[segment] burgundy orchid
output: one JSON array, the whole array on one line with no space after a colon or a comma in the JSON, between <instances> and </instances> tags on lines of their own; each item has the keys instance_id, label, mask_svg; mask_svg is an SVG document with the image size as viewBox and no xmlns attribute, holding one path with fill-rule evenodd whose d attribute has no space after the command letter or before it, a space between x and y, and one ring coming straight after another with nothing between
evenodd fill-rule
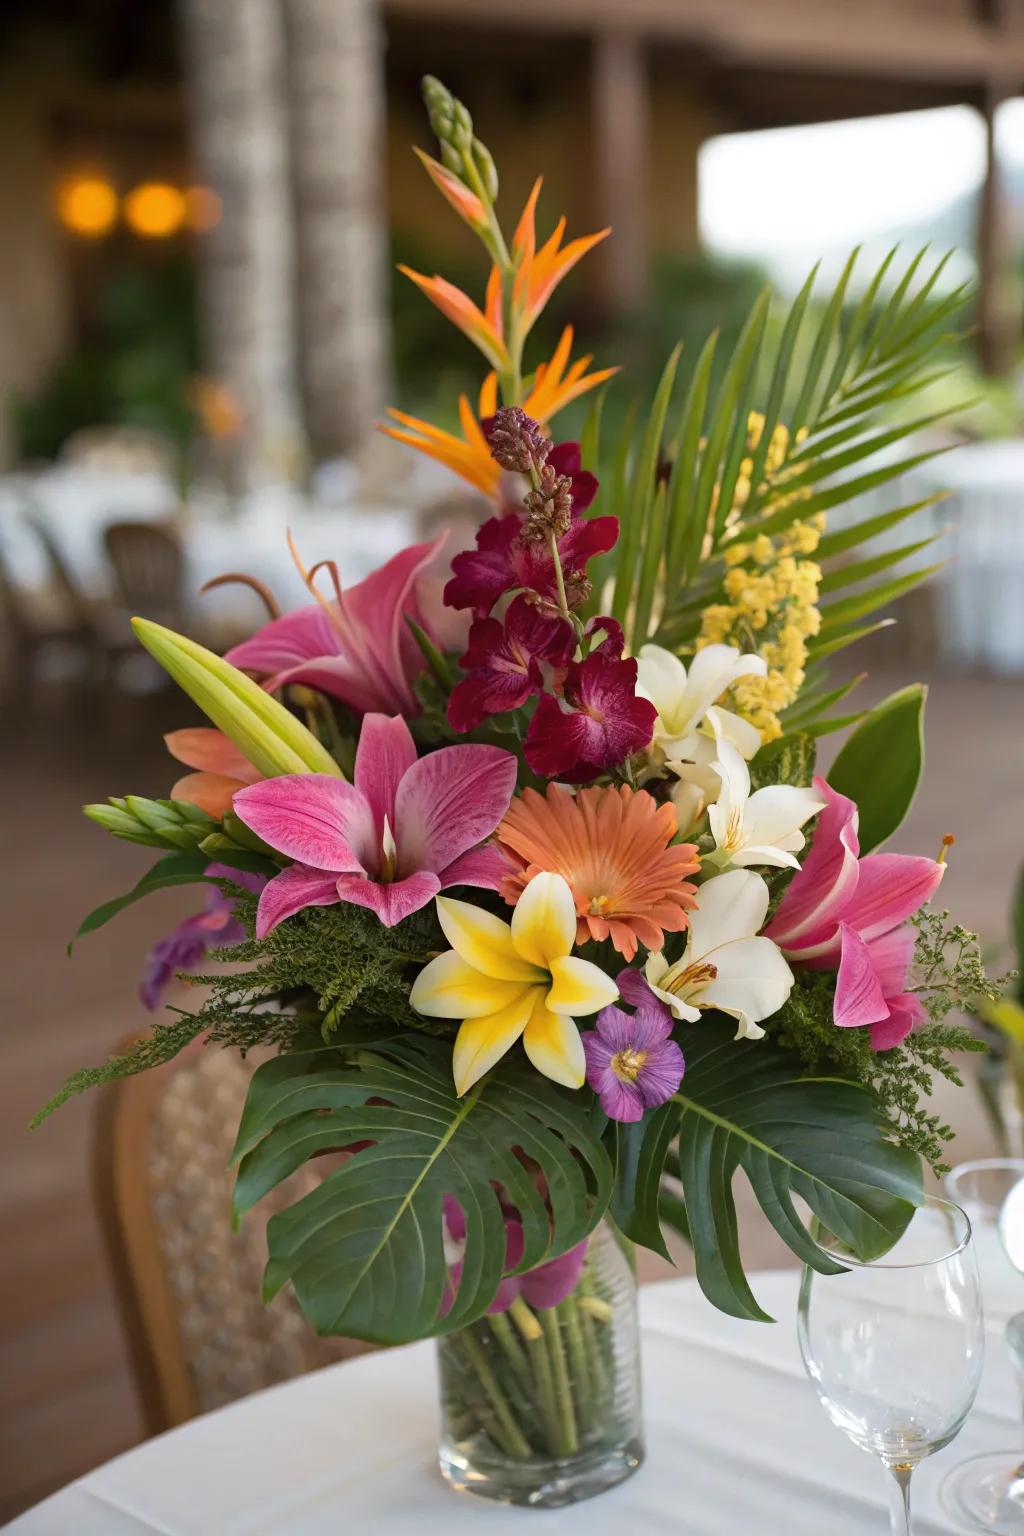
<instances>
[{"instance_id":1,"label":"burgundy orchid","mask_svg":"<svg viewBox=\"0 0 1024 1536\"><path fill-rule=\"evenodd\" d=\"M235 914L235 901L216 886L211 886L202 912L185 919L168 935L151 948L148 954L140 987L140 999L148 1011L155 1011L168 987L178 972L192 969L201 963L209 950L227 947L241 942L247 937L245 929ZM258 895L267 882L264 876L240 870L213 862L205 871L207 877L225 880Z\"/></svg>"},{"instance_id":2,"label":"burgundy orchid","mask_svg":"<svg viewBox=\"0 0 1024 1536\"><path fill-rule=\"evenodd\" d=\"M929 900L942 878L945 866L936 860L915 856L882 853L859 858L858 811L854 802L836 791L818 776L813 785L826 799L808 854L789 885L778 910L764 931L793 963L817 970L838 968L833 1020L840 1027L870 1026L872 1048L883 1051L900 1043L925 1014L917 995L905 989L916 936L906 921Z\"/></svg>"},{"instance_id":3,"label":"burgundy orchid","mask_svg":"<svg viewBox=\"0 0 1024 1536\"><path fill-rule=\"evenodd\" d=\"M508 867L497 848L478 846L494 832L509 806L516 779L516 759L503 749L484 745L451 745L419 758L410 732L403 718L368 713L363 722L355 762L354 784L320 774L287 775L245 788L234 797L235 814L272 847L296 861L271 880L261 896L256 931L261 939L282 921L304 907L350 902L372 909L388 928L427 904L441 890L460 884L497 889Z\"/></svg>"},{"instance_id":4,"label":"burgundy orchid","mask_svg":"<svg viewBox=\"0 0 1024 1536\"><path fill-rule=\"evenodd\" d=\"M531 695L541 692L547 680L564 672L575 648L574 630L568 621L542 612L521 595L512 602L502 622L494 618L479 619L471 627L468 647L459 664L470 674L453 689L447 709L448 722L459 732L473 729L487 716L520 707Z\"/></svg>"},{"instance_id":5,"label":"burgundy orchid","mask_svg":"<svg viewBox=\"0 0 1024 1536\"><path fill-rule=\"evenodd\" d=\"M315 602L274 620L227 654L227 660L242 669L268 675L267 686L274 690L288 683L302 683L332 696L359 713L380 712L413 715L419 711L412 684L424 667L424 658L405 620L408 615L443 649L463 643L466 622L443 608L439 600L441 551L447 535L434 541L409 547L333 601Z\"/></svg>"},{"instance_id":6,"label":"burgundy orchid","mask_svg":"<svg viewBox=\"0 0 1024 1536\"><path fill-rule=\"evenodd\" d=\"M520 1296L530 1306L539 1311L555 1307L574 1290L580 1279L588 1245L586 1239L567 1252L520 1275L507 1275L500 1281L495 1298L487 1309L490 1315L506 1312ZM512 1270L522 1261L524 1249L523 1228L513 1211L507 1209L505 1213L506 1239L505 1270ZM467 1228L463 1209L453 1197L444 1196L444 1225L452 1241L460 1246L465 1244ZM463 1266L460 1258L450 1265L450 1281L442 1305L442 1315L450 1309L457 1291Z\"/></svg>"},{"instance_id":7,"label":"burgundy orchid","mask_svg":"<svg viewBox=\"0 0 1024 1536\"><path fill-rule=\"evenodd\" d=\"M657 715L652 703L636 695L637 661L616 659L599 649L582 661L570 664L560 698L549 695L541 697L524 740L524 755L532 771L543 777L583 783L618 765L647 745L652 738Z\"/></svg>"}]
</instances>

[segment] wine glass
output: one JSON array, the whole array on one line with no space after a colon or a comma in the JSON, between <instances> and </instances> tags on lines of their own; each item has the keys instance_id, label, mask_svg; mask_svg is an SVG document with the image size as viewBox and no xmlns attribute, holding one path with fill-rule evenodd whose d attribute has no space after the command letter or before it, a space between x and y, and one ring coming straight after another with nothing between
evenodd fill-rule
<instances>
[{"instance_id":1,"label":"wine glass","mask_svg":"<svg viewBox=\"0 0 1024 1536\"><path fill-rule=\"evenodd\" d=\"M830 1257L847 1267L843 1273L826 1276L806 1267L800 1290L798 1333L805 1365L827 1414L859 1447L879 1457L890 1474L892 1536L910 1536L910 1478L919 1461L948 1444L961 1429L975 1398L983 1360L983 1328L980 1288L969 1219L957 1205L929 1195L913 1215L905 1231L885 1255L873 1262L858 1261L839 1239L820 1231L817 1242Z\"/></svg>"},{"instance_id":2,"label":"wine glass","mask_svg":"<svg viewBox=\"0 0 1024 1536\"><path fill-rule=\"evenodd\" d=\"M966 1211L971 1222L983 1275L993 1283L1010 1274L1009 1266L1024 1273L1024 1254L1021 1250L1024 1229L1016 1189L1024 1189L1024 1159L1004 1157L969 1161L952 1170L943 1182L946 1192ZM978 1454L957 1465L947 1476L940 1491L944 1511L975 1528L999 1536L1024 1536L1024 1449L1019 1447ZM1005 1330L1008 1348L1024 1395L1024 1311L1010 1318Z\"/></svg>"}]
</instances>

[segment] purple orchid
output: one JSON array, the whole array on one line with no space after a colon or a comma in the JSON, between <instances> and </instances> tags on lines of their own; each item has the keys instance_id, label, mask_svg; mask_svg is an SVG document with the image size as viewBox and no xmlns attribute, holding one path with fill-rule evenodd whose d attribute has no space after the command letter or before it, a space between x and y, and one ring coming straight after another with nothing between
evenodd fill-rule
<instances>
[{"instance_id":1,"label":"purple orchid","mask_svg":"<svg viewBox=\"0 0 1024 1536\"><path fill-rule=\"evenodd\" d=\"M641 1120L646 1111L667 1102L678 1089L684 1075L685 1063L682 1050L670 1037L675 1022L670 1011L657 999L640 973L626 968L616 977L620 995L637 1009L631 1016L616 1006L608 1006L596 1017L596 1028L581 1035L587 1062L587 1080L610 1119L629 1124Z\"/></svg>"},{"instance_id":2,"label":"purple orchid","mask_svg":"<svg viewBox=\"0 0 1024 1536\"><path fill-rule=\"evenodd\" d=\"M443 607L440 598L442 576L448 564L442 553L447 534L434 541L409 547L332 602L312 603L272 621L248 640L228 651L226 660L245 670L267 675L267 686L275 691L287 683L301 683L332 696L359 713L375 711L413 715L419 711L412 685L426 663L405 619L410 616L442 650L461 645L467 630L465 618Z\"/></svg>"},{"instance_id":3,"label":"purple orchid","mask_svg":"<svg viewBox=\"0 0 1024 1536\"><path fill-rule=\"evenodd\" d=\"M859 858L858 809L853 801L834 790L823 778L815 777L813 786L827 800L814 834L811 849L790 882L776 913L764 930L791 963L817 970L838 970L833 1021L840 1027L870 1027L871 1045L878 1052L899 1044L925 1015L919 997L905 989L916 935L906 921L932 897L945 872L942 862L918 856L879 853Z\"/></svg>"},{"instance_id":4,"label":"purple orchid","mask_svg":"<svg viewBox=\"0 0 1024 1536\"><path fill-rule=\"evenodd\" d=\"M585 1239L569 1251L522 1274L505 1276L500 1282L494 1299L486 1311L491 1314L506 1313L519 1296L535 1310L545 1310L556 1306L574 1290L579 1281L586 1255L588 1243ZM513 1210L505 1209L506 1243L505 1270L514 1269L522 1260L524 1249L523 1229ZM453 1197L444 1196L444 1224L453 1243L464 1249L467 1229L463 1209ZM450 1310L457 1292L463 1265L460 1257L450 1265L450 1280L442 1304L442 1315Z\"/></svg>"},{"instance_id":5,"label":"purple orchid","mask_svg":"<svg viewBox=\"0 0 1024 1536\"><path fill-rule=\"evenodd\" d=\"M148 1011L155 1011L177 973L192 969L201 963L209 950L228 947L246 939L246 931L235 914L235 901L216 886L210 886L204 910L184 920L169 934L149 950L140 987L140 999ZM213 863L205 871L206 877L225 880L258 895L267 882L264 876Z\"/></svg>"},{"instance_id":6,"label":"purple orchid","mask_svg":"<svg viewBox=\"0 0 1024 1536\"><path fill-rule=\"evenodd\" d=\"M508 865L496 848L478 846L494 832L509 806L516 780L516 760L510 752L489 745L446 746L419 759L406 721L371 712L363 720L355 762L354 784L320 774L287 775L255 784L235 795L234 810L245 824L272 847L295 861L269 882L260 899L256 931L261 940L282 921L305 907L347 902L369 907L388 928L425 905L441 890L460 884L498 890Z\"/></svg>"}]
</instances>

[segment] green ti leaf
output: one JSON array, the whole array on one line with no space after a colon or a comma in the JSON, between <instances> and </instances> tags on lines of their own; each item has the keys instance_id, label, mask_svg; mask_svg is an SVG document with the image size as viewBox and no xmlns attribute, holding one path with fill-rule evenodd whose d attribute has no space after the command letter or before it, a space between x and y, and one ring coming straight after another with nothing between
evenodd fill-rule
<instances>
[{"instance_id":1,"label":"green ti leaf","mask_svg":"<svg viewBox=\"0 0 1024 1536\"><path fill-rule=\"evenodd\" d=\"M205 872L210 860L207 854L197 853L170 853L159 859L153 867L128 893L108 901L93 910L82 922L75 936L76 940L102 927L127 907L156 890L181 884L200 882L205 879ZM69 954L75 940L67 946Z\"/></svg>"},{"instance_id":2,"label":"green ti leaf","mask_svg":"<svg viewBox=\"0 0 1024 1536\"><path fill-rule=\"evenodd\" d=\"M846 742L832 766L828 778L833 788L857 802L859 810L859 831L861 854L867 854L887 840L903 821L912 803L923 770L924 750L923 723L927 689L916 683L894 694L870 711Z\"/></svg>"}]
</instances>

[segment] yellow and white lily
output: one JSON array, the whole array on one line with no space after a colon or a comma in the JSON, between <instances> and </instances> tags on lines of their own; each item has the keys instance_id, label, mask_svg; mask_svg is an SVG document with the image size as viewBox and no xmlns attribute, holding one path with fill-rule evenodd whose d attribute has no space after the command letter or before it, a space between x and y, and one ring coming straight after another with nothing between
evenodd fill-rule
<instances>
[{"instance_id":1,"label":"yellow and white lily","mask_svg":"<svg viewBox=\"0 0 1024 1536\"><path fill-rule=\"evenodd\" d=\"M737 1038L760 1038L764 1033L758 1022L773 1015L787 1000L793 984L793 975L777 944L759 934L767 913L770 892L763 878L751 870L735 869L707 880L700 886L698 907L689 913L686 948L680 960L670 965L661 951L649 955L644 972L652 990L678 1018L696 1023L702 1010L717 1010L738 1020Z\"/></svg>"},{"instance_id":2,"label":"yellow and white lily","mask_svg":"<svg viewBox=\"0 0 1024 1536\"><path fill-rule=\"evenodd\" d=\"M805 838L800 827L825 807L826 799L814 789L784 784L766 785L751 794L749 769L742 755L724 739L719 741L719 756L713 766L721 782L717 800L708 808L708 818L717 849L708 859L720 867L760 865L798 869L800 864L795 855L804 848Z\"/></svg>"},{"instance_id":3,"label":"yellow and white lily","mask_svg":"<svg viewBox=\"0 0 1024 1536\"><path fill-rule=\"evenodd\" d=\"M452 949L431 960L414 981L410 996L411 1007L425 1016L463 1020L454 1047L453 1072L457 1093L462 1096L522 1037L527 1056L540 1073L570 1088L582 1087L587 1066L575 1018L592 1014L616 1000L617 985L597 965L571 954L578 928L575 903L567 880L555 873L539 873L526 885L514 909L511 923L468 903L441 895L436 898L437 915Z\"/></svg>"}]
</instances>

